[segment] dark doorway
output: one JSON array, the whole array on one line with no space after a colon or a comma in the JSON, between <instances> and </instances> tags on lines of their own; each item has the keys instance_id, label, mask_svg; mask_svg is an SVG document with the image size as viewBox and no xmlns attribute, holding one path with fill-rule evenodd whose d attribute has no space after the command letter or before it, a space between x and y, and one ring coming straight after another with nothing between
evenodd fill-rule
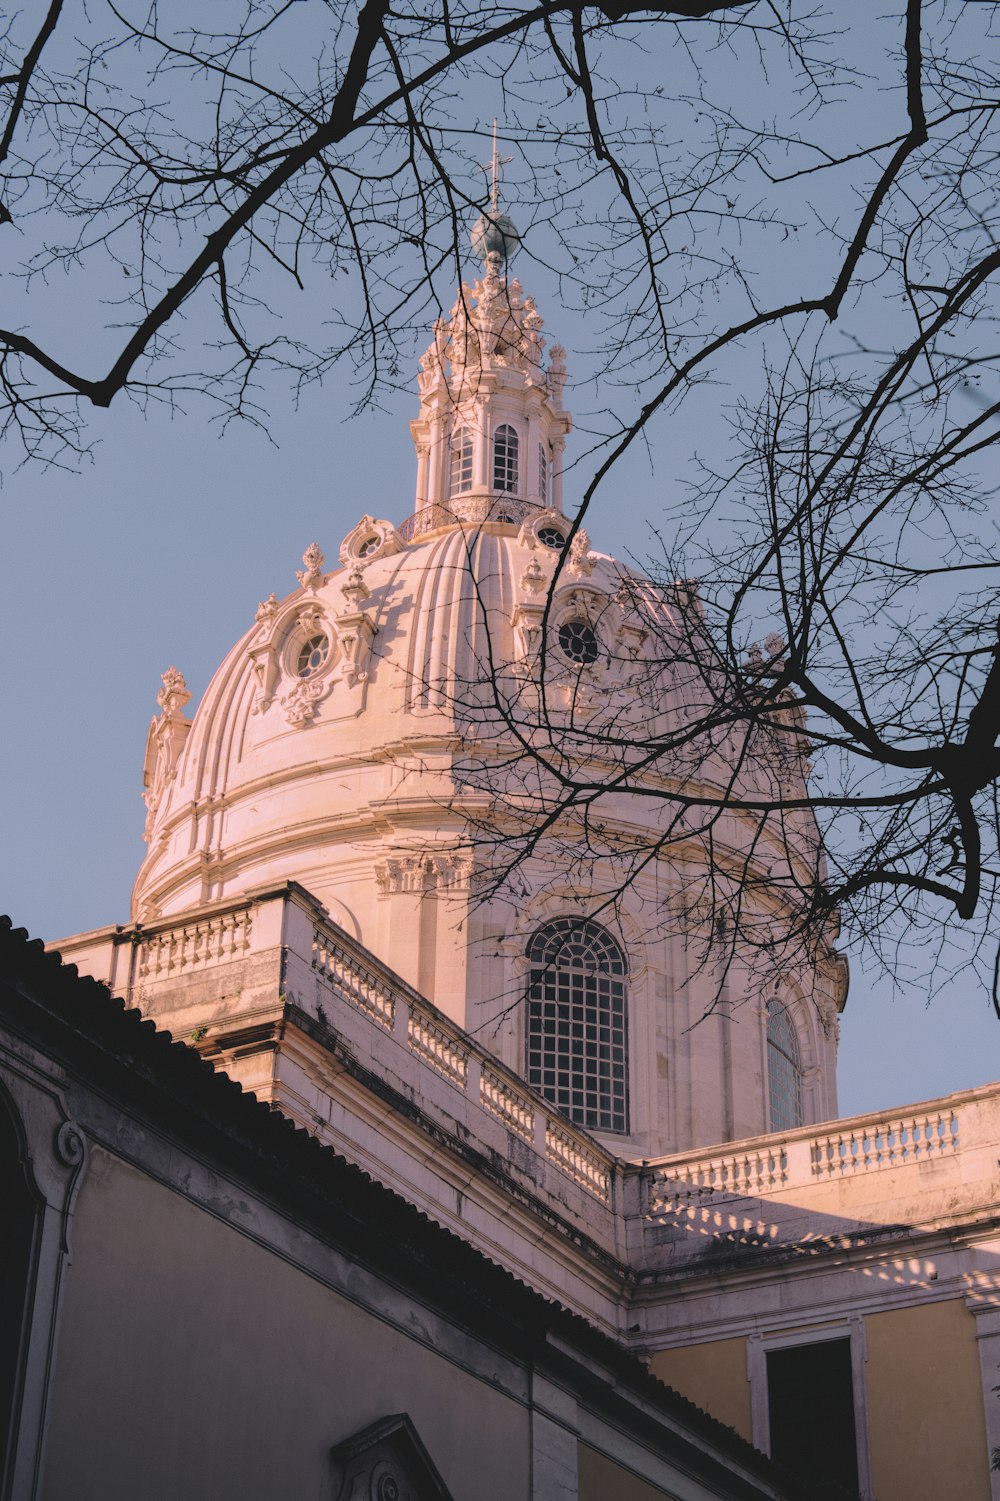
<instances>
[{"instance_id":1,"label":"dark doorway","mask_svg":"<svg viewBox=\"0 0 1000 1501\"><path fill-rule=\"evenodd\" d=\"M766 1357L772 1458L820 1487L825 1485L830 1496L856 1497L858 1493L857 1444L850 1339L843 1338L770 1351Z\"/></svg>"}]
</instances>

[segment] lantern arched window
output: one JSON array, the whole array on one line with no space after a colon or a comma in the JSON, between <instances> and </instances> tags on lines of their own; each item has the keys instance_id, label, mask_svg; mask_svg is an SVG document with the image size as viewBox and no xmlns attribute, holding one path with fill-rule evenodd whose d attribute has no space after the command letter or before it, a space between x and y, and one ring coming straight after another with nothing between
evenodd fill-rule
<instances>
[{"instance_id":1,"label":"lantern arched window","mask_svg":"<svg viewBox=\"0 0 1000 1501\"><path fill-rule=\"evenodd\" d=\"M795 1028L789 1011L780 1001L773 999L767 1003L767 1039L769 1118L770 1131L781 1131L793 1129L803 1124L802 1091L800 1053Z\"/></svg>"},{"instance_id":2,"label":"lantern arched window","mask_svg":"<svg viewBox=\"0 0 1000 1501\"><path fill-rule=\"evenodd\" d=\"M493 483L494 489L507 493L517 493L519 485L519 439L516 431L510 424L504 423L497 428L494 437L494 446Z\"/></svg>"},{"instance_id":3,"label":"lantern arched window","mask_svg":"<svg viewBox=\"0 0 1000 1501\"><path fill-rule=\"evenodd\" d=\"M472 487L473 477L473 435L471 429L466 426L459 426L452 435L449 486L449 496L456 496L468 491Z\"/></svg>"},{"instance_id":4,"label":"lantern arched window","mask_svg":"<svg viewBox=\"0 0 1000 1501\"><path fill-rule=\"evenodd\" d=\"M624 1133L628 1131L627 970L625 955L612 936L594 922L573 917L552 920L533 935L527 949L530 967L526 1009L526 1069L529 1083L578 1124L593 1130Z\"/></svg>"}]
</instances>

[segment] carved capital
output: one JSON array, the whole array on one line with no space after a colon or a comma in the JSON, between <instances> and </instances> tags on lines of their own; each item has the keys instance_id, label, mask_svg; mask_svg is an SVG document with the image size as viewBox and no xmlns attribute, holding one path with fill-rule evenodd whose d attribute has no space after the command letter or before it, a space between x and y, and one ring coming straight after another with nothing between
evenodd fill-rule
<instances>
[{"instance_id":1,"label":"carved capital","mask_svg":"<svg viewBox=\"0 0 1000 1501\"><path fill-rule=\"evenodd\" d=\"M474 863L471 856L463 852L445 852L417 853L387 858L375 864L374 871L378 890L382 895L409 894L445 893L470 889L474 873Z\"/></svg>"}]
</instances>

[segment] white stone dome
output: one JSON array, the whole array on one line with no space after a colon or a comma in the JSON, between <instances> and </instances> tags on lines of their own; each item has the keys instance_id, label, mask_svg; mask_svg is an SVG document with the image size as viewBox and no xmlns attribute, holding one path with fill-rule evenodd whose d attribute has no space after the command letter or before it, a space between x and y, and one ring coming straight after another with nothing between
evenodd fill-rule
<instances>
[{"instance_id":1,"label":"white stone dome","mask_svg":"<svg viewBox=\"0 0 1000 1501\"><path fill-rule=\"evenodd\" d=\"M526 522L442 527L406 543L389 522L364 519L344 543L345 564L332 572L304 570L301 587L260 607L257 621L226 656L204 695L172 770L155 801L148 828L150 850L135 887L135 916L166 915L280 879L295 878L369 943L349 892L357 871L373 883L372 850L397 857L409 847L469 845L453 774L469 757L455 737L503 735L488 674L493 663L508 702L536 645L560 552L537 537L566 535L569 525L553 511L539 511ZM588 692L608 692L623 676L623 637L642 635L636 607L615 602L624 575L618 563L586 550L581 564L564 566L548 612L553 661L547 670L551 698L563 692L579 712ZM574 633L570 649L588 655L590 629L599 656L592 664L567 658L558 637L569 627ZM662 711L673 706L663 684Z\"/></svg>"},{"instance_id":2,"label":"white stone dome","mask_svg":"<svg viewBox=\"0 0 1000 1501\"><path fill-rule=\"evenodd\" d=\"M693 664L693 646L704 637L698 607L685 585L659 590L592 548L561 513L561 451L570 424L561 402L566 367L558 347L545 369L538 310L488 262L483 279L462 295L422 361L420 415L411 425L419 460L415 514L400 527L366 515L341 544L340 566L329 572L318 544L307 548L296 588L282 599L272 594L215 674L192 721L182 713L189 693L175 669L164 675L160 714L151 725L145 772L149 851L136 880L132 917L140 922L187 913L292 879L308 889L343 928L540 1088L551 1090L522 1003L547 935L590 924L575 960L580 997L603 988L617 1008L616 1032L604 1051L619 1056L620 1110L613 1116L616 1149L643 1157L768 1128L768 995L754 991L748 966L730 965L724 1004L714 1004L719 982L671 912L691 874L683 860L654 861L611 903L614 874L583 856L567 823L540 841L502 890L490 888L509 839L546 797L546 775L516 749L520 734L554 755L584 756L602 724L637 742L704 709L709 676ZM800 968L780 1004L794 1022L795 1080L804 1121L835 1115L836 977ZM602 801L600 828L607 852L643 844L675 814L669 802L626 793ZM724 782L730 775L723 738L712 763L685 764L678 750L669 778ZM719 848L740 842L738 823L728 814L716 830ZM574 1117L593 1128L599 1117L582 1109ZM568 1091L553 1101L573 1112Z\"/></svg>"}]
</instances>

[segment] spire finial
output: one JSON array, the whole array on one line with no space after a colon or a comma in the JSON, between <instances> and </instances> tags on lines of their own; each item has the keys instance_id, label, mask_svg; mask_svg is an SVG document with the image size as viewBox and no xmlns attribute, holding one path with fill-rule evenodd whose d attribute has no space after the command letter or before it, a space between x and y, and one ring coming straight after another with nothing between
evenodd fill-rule
<instances>
[{"instance_id":1,"label":"spire finial","mask_svg":"<svg viewBox=\"0 0 1000 1501\"><path fill-rule=\"evenodd\" d=\"M512 161L513 157L499 155L497 139L497 118L493 123L492 152L490 164L482 164L482 169L489 177L489 213L480 217L472 231L472 245L476 253L487 259L490 253L498 253L502 261L506 261L514 252L520 242L520 237L510 217L500 211L499 204L500 180L502 167Z\"/></svg>"},{"instance_id":2,"label":"spire finial","mask_svg":"<svg viewBox=\"0 0 1000 1501\"><path fill-rule=\"evenodd\" d=\"M503 166L512 162L513 157L508 156L502 157L498 156L497 133L497 117L493 122L492 145L492 154L490 164L482 164L482 170L490 175L490 202L491 214L495 219L499 206L499 193L501 170Z\"/></svg>"}]
</instances>

